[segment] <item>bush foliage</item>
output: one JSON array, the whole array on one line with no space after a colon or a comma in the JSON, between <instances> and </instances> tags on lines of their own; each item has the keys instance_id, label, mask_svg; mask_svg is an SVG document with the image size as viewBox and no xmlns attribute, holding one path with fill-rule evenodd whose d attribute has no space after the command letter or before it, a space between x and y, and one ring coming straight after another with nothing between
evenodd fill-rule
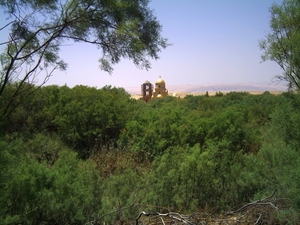
<instances>
[{"instance_id":1,"label":"bush foliage","mask_svg":"<svg viewBox=\"0 0 300 225\"><path fill-rule=\"evenodd\" d=\"M273 95L267 92L259 95L253 95L243 92L235 92L214 96L195 96L189 95L183 98L168 97L151 101L147 104L139 100L131 99L124 89L107 86L100 89L83 86L69 87L47 86L39 89L23 102L5 121L1 121L0 162L0 220L5 224L121 224L129 220L133 220L140 210L159 211L175 211L189 213L200 211L222 212L270 194L276 189L276 197L284 200L276 217L284 223L299 223L300 199L298 195L300 184L300 159L299 155L300 143L300 98L298 94L288 93Z\"/></svg>"}]
</instances>

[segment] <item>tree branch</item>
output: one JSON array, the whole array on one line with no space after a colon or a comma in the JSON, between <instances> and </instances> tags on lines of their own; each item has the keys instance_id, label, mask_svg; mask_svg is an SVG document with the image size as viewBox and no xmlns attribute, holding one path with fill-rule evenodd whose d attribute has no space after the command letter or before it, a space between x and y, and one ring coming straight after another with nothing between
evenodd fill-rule
<instances>
[{"instance_id":1,"label":"tree branch","mask_svg":"<svg viewBox=\"0 0 300 225\"><path fill-rule=\"evenodd\" d=\"M270 199L275 195L276 191L275 189L272 194L269 196L263 199L254 201L255 202L248 203L245 205L244 205L240 208L236 210L227 212L226 211L225 215L232 215L240 212L245 210L246 208L257 205L270 205L277 210L279 209L270 202L265 202L265 201Z\"/></svg>"},{"instance_id":2,"label":"tree branch","mask_svg":"<svg viewBox=\"0 0 300 225\"><path fill-rule=\"evenodd\" d=\"M162 217L168 217L175 220L179 221L187 225L193 225L193 223L192 223L186 219L186 216L182 216L181 214L177 213L170 212L168 213L163 214L158 212L151 212L145 213L147 212L142 211L138 216L136 219L136 225L140 224L139 223L139 218L140 220L141 216L159 216L162 220Z\"/></svg>"}]
</instances>

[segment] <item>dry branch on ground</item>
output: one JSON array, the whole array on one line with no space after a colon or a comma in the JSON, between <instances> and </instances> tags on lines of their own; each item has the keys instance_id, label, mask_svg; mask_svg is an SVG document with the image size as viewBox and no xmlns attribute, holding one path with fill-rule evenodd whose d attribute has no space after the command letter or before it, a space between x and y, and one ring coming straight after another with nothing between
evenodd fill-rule
<instances>
[{"instance_id":1,"label":"dry branch on ground","mask_svg":"<svg viewBox=\"0 0 300 225\"><path fill-rule=\"evenodd\" d=\"M218 216L215 216L211 214L203 213L196 213L189 216L178 213L170 212L166 213L152 212L146 212L142 211L138 216L135 221L135 225L169 225L173 224L180 225L205 225L228 224L256 224L254 225L263 224L273 224L277 222L277 215L281 209L282 204L284 201L284 199L280 199L275 197L275 190L271 195L265 198L248 203L238 208L238 209L226 212Z\"/></svg>"}]
</instances>

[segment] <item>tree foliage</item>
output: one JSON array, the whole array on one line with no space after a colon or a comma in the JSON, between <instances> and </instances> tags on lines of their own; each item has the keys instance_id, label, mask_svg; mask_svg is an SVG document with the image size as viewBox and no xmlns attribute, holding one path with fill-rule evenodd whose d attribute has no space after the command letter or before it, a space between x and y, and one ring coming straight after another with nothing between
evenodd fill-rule
<instances>
[{"instance_id":1,"label":"tree foliage","mask_svg":"<svg viewBox=\"0 0 300 225\"><path fill-rule=\"evenodd\" d=\"M299 25L300 21L300 4L298 0L284 0L281 5L274 3L270 9L271 16L271 20L270 25L272 32L268 34L264 40L260 41L260 48L265 52L262 56L262 60L270 60L274 61L283 69L284 74L275 76L280 80L287 81L289 88L292 89L299 90L300 88L300 29Z\"/></svg>"},{"instance_id":2,"label":"tree foliage","mask_svg":"<svg viewBox=\"0 0 300 225\"><path fill-rule=\"evenodd\" d=\"M126 0L118 1L69 0L60 2L51 0L33 1L11 1L1 0L0 5L7 17L7 23L2 31L9 30L8 40L0 45L6 45L5 52L1 54L1 62L2 68L0 72L0 96L2 96L8 84L14 82L18 82L18 87L7 102L1 106L3 115L9 114L11 110L11 105L17 96L22 95L23 98L34 91L32 88L28 89L27 83L33 84L38 76L45 79L43 83L52 75L54 70L59 69L65 70L67 65L59 56L60 46L68 41L82 42L95 45L102 50L102 56L99 61L102 69L111 73L112 71L112 64L116 64L123 58L131 59L137 66L148 69L150 65L149 59L158 59L158 53L167 46L167 40L161 37L161 26L151 10L149 9L147 0L138 0L130 1Z\"/></svg>"}]
</instances>

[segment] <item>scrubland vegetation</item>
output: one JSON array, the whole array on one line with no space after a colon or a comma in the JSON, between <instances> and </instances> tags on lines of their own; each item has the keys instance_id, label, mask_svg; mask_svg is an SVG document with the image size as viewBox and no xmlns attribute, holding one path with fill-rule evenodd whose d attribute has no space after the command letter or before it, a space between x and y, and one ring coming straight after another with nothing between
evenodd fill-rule
<instances>
[{"instance_id":1,"label":"scrubland vegetation","mask_svg":"<svg viewBox=\"0 0 300 225\"><path fill-rule=\"evenodd\" d=\"M131 99L124 89L107 86L100 89L83 86L70 87L46 86L37 90L27 98L10 114L1 119L0 218L2 224L120 224L135 223L135 219L141 211L176 212L184 214L203 213L218 215L238 208L250 202L269 196L275 191L271 201L261 213L260 224L276 223L293 224L299 223L300 190L300 98L298 94L287 92L276 96L266 92L260 95L254 95L244 92L232 92L224 95L208 96L195 96L189 95L184 98L168 97L151 101L147 104L140 100ZM10 85L7 91L13 91L17 85ZM6 102L5 95L0 100Z\"/></svg>"},{"instance_id":2,"label":"scrubland vegetation","mask_svg":"<svg viewBox=\"0 0 300 225\"><path fill-rule=\"evenodd\" d=\"M0 224L154 224L141 217L155 215L161 220L155 224L165 224L163 216L190 224L183 215L192 215L187 219L195 224L208 224L209 217L213 224L222 223L222 216L235 216L223 223L272 224L300 224L300 218L300 96L300 66L299 36L300 5L298 0L284 0L281 5L273 4L270 9L271 17L270 26L272 31L258 44L263 52L262 60L276 61L284 73L275 77L288 83L289 92L273 95L267 92L260 95L253 95L244 92L218 93L214 96L195 96L189 95L184 98L168 97L151 101L148 105L142 101L133 99L124 89L107 86L100 89L83 86L69 87L43 86L56 69L66 70L67 65L59 56L60 46L69 41L80 42L97 46L101 52L100 69L111 73L114 65L125 57L141 68L149 69L151 59L158 59L160 51L170 45L167 39L161 36L162 27L145 0L103 1L80 0L76 1L35 0L29 1L10 1L0 1L0 6L5 17L2 33L7 39L0 43L3 48L0 59ZM40 86L33 85L41 78ZM221 216L217 222L215 216Z\"/></svg>"}]
</instances>

